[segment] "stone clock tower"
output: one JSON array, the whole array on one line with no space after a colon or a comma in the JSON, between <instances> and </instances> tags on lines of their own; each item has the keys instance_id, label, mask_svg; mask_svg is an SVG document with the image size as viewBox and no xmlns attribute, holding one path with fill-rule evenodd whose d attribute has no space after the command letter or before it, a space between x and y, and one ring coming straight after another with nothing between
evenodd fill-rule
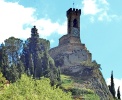
<instances>
[{"instance_id":1,"label":"stone clock tower","mask_svg":"<svg viewBox=\"0 0 122 100\"><path fill-rule=\"evenodd\" d=\"M61 45L69 43L81 43L80 38L80 21L81 9L70 8L66 13L67 17L67 34L63 36L59 39L59 45Z\"/></svg>"},{"instance_id":2,"label":"stone clock tower","mask_svg":"<svg viewBox=\"0 0 122 100\"><path fill-rule=\"evenodd\" d=\"M85 45L81 42L80 33L80 21L81 9L80 9L71 8L66 11L67 21L67 34L62 36L63 37L59 38L59 44L58 46L53 48L49 50L49 53L54 60L55 60L56 66L62 66L62 68L66 68L66 67L74 65L79 65L81 61L85 61L87 60L91 61L92 59L91 54L87 49Z\"/></svg>"},{"instance_id":3,"label":"stone clock tower","mask_svg":"<svg viewBox=\"0 0 122 100\"><path fill-rule=\"evenodd\" d=\"M68 22L67 26L68 34L72 34L71 35L79 38L80 36L80 20L81 10L80 10L73 8L74 9L70 8L67 12L67 24Z\"/></svg>"}]
</instances>

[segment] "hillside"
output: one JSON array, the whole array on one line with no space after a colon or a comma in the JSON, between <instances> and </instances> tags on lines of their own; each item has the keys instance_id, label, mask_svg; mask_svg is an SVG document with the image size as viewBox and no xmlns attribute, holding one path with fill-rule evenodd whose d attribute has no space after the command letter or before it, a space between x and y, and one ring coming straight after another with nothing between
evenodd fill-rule
<instances>
[{"instance_id":1,"label":"hillside","mask_svg":"<svg viewBox=\"0 0 122 100\"><path fill-rule=\"evenodd\" d=\"M27 95L31 95L32 94L28 94L28 90L32 90L32 92L34 88L30 87L28 86L31 85L31 80L32 82L32 86L34 87L33 83L34 81L41 85L38 86L43 86L40 84L44 84L45 83L41 83L41 77L48 78L51 80L48 82L52 88L58 88L58 87L62 89L64 94L64 92L69 92L73 95L69 97L75 100L79 99L80 100L84 99L95 100L113 100L113 98L107 86L100 70L100 66L96 61L92 61L92 56L90 52L87 49L84 44L81 44L79 40L74 46L74 43L69 43L62 45L62 44L57 47L53 48L49 50L49 41L41 38L40 39L35 26L31 30L31 38L28 38L24 44L20 39L13 37L6 39L4 44L1 44L0 49L0 70L2 73L4 78L0 77L0 85L3 90L2 89L0 97L1 95L2 100L4 95L8 97L11 96L11 92L14 93L14 91L18 91L16 95L20 95L21 96L17 99L25 98L27 96L26 95L20 93L24 90ZM8 83L10 84L10 88L8 87L5 91L3 87L4 87L6 83L5 80L6 77ZM23 74L27 74L28 76L33 78L28 78L25 76L28 80L23 80ZM28 81L30 82L25 82L28 84L21 84L21 78L23 82L24 81ZM27 85L26 88L20 88L24 86L22 85ZM38 94L35 95L39 95L37 100L40 98L40 93ZM13 100L17 98L15 96ZM39 90L35 90L34 93L37 91ZM34 98L36 98L35 96L34 94ZM67 99L65 100L69 100L71 99Z\"/></svg>"},{"instance_id":2,"label":"hillside","mask_svg":"<svg viewBox=\"0 0 122 100\"><path fill-rule=\"evenodd\" d=\"M64 50L62 54L61 55L61 51L55 58L54 56L54 60L56 64L56 65L61 66L61 70L64 75L67 75L72 77L75 82L76 85L75 86L76 88L80 88L84 89L83 88L92 90L92 91L100 97L100 100L113 100L113 97L110 92L108 86L107 86L102 74L100 70L100 65L95 61L88 61L90 60L85 61L80 60L80 59L82 59L77 57L79 56L77 53L78 52L73 53L73 54L68 52L66 55L64 52ZM79 59L80 61L81 62L77 62L76 58L76 56L78 60ZM73 59L73 55L75 55L75 59Z\"/></svg>"},{"instance_id":3,"label":"hillside","mask_svg":"<svg viewBox=\"0 0 122 100\"><path fill-rule=\"evenodd\" d=\"M72 94L74 100L85 100L83 99L88 100L86 99L93 100L100 100L99 96L91 89L87 89L87 88L81 86L81 84L82 80L77 79L74 77L63 75L61 75L62 83L61 88L66 91L70 91Z\"/></svg>"}]
</instances>

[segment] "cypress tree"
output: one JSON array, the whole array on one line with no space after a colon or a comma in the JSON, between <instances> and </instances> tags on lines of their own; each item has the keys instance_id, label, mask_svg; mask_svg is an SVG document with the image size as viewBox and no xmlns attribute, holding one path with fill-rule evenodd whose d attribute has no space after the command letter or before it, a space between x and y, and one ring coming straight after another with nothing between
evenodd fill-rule
<instances>
[{"instance_id":1,"label":"cypress tree","mask_svg":"<svg viewBox=\"0 0 122 100\"><path fill-rule=\"evenodd\" d=\"M38 28L37 30L35 25L31 30L31 37L27 39L23 47L23 49L21 59L25 67L25 71L26 71L28 75L33 75L34 78L38 79L43 76L46 77L50 78L51 83L52 87L53 85L58 83L59 80L60 82L60 74L58 70L57 69L53 60L48 53L49 47L49 41L41 38L39 38Z\"/></svg>"},{"instance_id":2,"label":"cypress tree","mask_svg":"<svg viewBox=\"0 0 122 100\"><path fill-rule=\"evenodd\" d=\"M114 84L113 71L111 73L111 82L110 91L114 98L115 98L115 93L116 95Z\"/></svg>"},{"instance_id":3,"label":"cypress tree","mask_svg":"<svg viewBox=\"0 0 122 100\"><path fill-rule=\"evenodd\" d=\"M120 92L120 87L119 85L117 92L117 98L120 100L121 100L120 95L121 97Z\"/></svg>"}]
</instances>

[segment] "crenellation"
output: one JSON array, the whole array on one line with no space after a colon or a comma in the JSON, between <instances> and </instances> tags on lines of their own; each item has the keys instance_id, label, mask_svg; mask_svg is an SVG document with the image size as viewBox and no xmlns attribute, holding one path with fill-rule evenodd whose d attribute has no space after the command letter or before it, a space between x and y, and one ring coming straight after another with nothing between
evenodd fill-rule
<instances>
[{"instance_id":1,"label":"crenellation","mask_svg":"<svg viewBox=\"0 0 122 100\"><path fill-rule=\"evenodd\" d=\"M74 9L70 8L67 12L67 16L71 15L69 14L74 14L78 15L79 14L80 16L81 12L81 9L77 9L73 8Z\"/></svg>"}]
</instances>

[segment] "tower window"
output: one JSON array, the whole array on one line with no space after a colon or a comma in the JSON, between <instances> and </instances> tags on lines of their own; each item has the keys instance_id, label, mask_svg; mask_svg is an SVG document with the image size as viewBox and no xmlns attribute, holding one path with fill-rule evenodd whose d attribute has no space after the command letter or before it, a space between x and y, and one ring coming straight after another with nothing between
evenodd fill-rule
<instances>
[{"instance_id":1,"label":"tower window","mask_svg":"<svg viewBox=\"0 0 122 100\"><path fill-rule=\"evenodd\" d=\"M78 27L78 23L76 19L74 19L73 22L73 27Z\"/></svg>"}]
</instances>

